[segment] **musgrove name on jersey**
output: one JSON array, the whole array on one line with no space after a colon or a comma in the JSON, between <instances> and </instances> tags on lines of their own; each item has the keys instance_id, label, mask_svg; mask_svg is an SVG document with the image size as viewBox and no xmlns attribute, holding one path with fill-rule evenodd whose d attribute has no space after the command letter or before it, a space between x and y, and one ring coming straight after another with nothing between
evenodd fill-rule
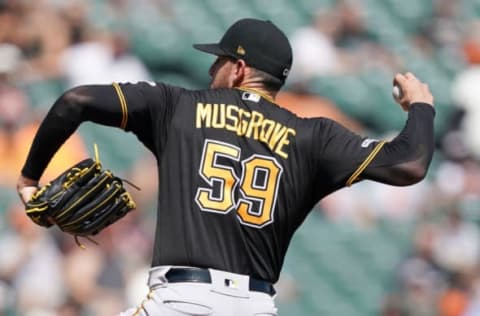
<instances>
[{"instance_id":1,"label":"musgrove name on jersey","mask_svg":"<svg viewBox=\"0 0 480 316\"><path fill-rule=\"evenodd\" d=\"M257 140L268 145L271 150L281 157L287 159L288 155L285 151L285 147L289 145L292 137L296 135L295 129L287 127L273 120L266 119L262 113L255 111L246 111L236 105L230 104L205 104L198 102L196 112L196 128L209 128L224 129L234 132L239 136L243 136Z\"/></svg>"}]
</instances>

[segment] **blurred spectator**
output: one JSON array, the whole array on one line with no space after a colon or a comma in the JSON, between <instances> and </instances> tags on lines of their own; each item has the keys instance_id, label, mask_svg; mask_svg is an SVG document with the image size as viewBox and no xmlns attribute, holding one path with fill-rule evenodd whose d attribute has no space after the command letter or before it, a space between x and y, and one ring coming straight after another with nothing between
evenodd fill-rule
<instances>
[{"instance_id":1,"label":"blurred spectator","mask_svg":"<svg viewBox=\"0 0 480 316\"><path fill-rule=\"evenodd\" d=\"M34 113L29 107L24 95L21 91L13 87L4 86L0 83L0 168L0 185L13 187L16 181L21 168L27 156L29 147L38 128L39 124L35 117L30 116ZM88 154L83 141L78 134L75 134L63 145L61 150L53 159L42 177L42 182L46 182L51 179L57 176L66 169L82 159L86 158Z\"/></svg>"},{"instance_id":2,"label":"blurred spectator","mask_svg":"<svg viewBox=\"0 0 480 316\"><path fill-rule=\"evenodd\" d=\"M432 46L429 50L434 51L438 49L449 51L451 55L458 55L459 48L461 47L461 40L465 25L461 18L461 1L441 0L433 0L433 14L429 19L425 19L425 23L421 24L418 34L423 36L428 42L428 44Z\"/></svg>"},{"instance_id":3,"label":"blurred spectator","mask_svg":"<svg viewBox=\"0 0 480 316\"><path fill-rule=\"evenodd\" d=\"M341 72L342 67L335 44L335 35L339 26L339 21L333 12L329 11L319 11L314 16L311 24L299 29L292 34L291 39L291 43L294 56L290 78L293 81L307 81L313 77L331 74Z\"/></svg>"},{"instance_id":4,"label":"blurred spectator","mask_svg":"<svg viewBox=\"0 0 480 316\"><path fill-rule=\"evenodd\" d=\"M110 38L110 48L113 56L113 60L109 70L112 81L119 82L123 82L128 81L132 82L144 80L144 81L152 79L149 72L141 60L130 52L130 46L128 34L119 30L115 30Z\"/></svg>"},{"instance_id":5,"label":"blurred spectator","mask_svg":"<svg viewBox=\"0 0 480 316\"><path fill-rule=\"evenodd\" d=\"M311 24L299 29L291 35L291 40L294 58L290 80L294 82L299 81L307 81L316 76L322 76L345 73L354 74L366 69L379 68L389 70L398 68L398 62L394 55L383 46L377 43L377 37L366 28L364 9L360 2L341 0L328 10L320 10L314 14Z\"/></svg>"},{"instance_id":6,"label":"blurred spectator","mask_svg":"<svg viewBox=\"0 0 480 316\"><path fill-rule=\"evenodd\" d=\"M10 230L0 232L0 273L0 280L6 282L15 293L15 308L20 314L24 315L36 309L52 309L60 306L65 294L61 271L62 259L60 253L53 240L46 230L33 224L24 213L22 204L16 204L8 210L8 219Z\"/></svg>"},{"instance_id":7,"label":"blurred spectator","mask_svg":"<svg viewBox=\"0 0 480 316\"><path fill-rule=\"evenodd\" d=\"M468 158L454 159L450 160L446 159L439 164L436 175L435 184L439 191L435 202L439 205L443 205L460 204L464 201L470 199L480 199L480 165L477 161Z\"/></svg>"},{"instance_id":8,"label":"blurred spectator","mask_svg":"<svg viewBox=\"0 0 480 316\"><path fill-rule=\"evenodd\" d=\"M451 276L449 284L449 288L442 294L439 300L439 316L463 316L466 310L469 303L469 282L468 275L464 273L456 273Z\"/></svg>"},{"instance_id":9,"label":"blurred spectator","mask_svg":"<svg viewBox=\"0 0 480 316\"><path fill-rule=\"evenodd\" d=\"M434 253L435 259L443 268L451 273L463 273L473 271L480 259L480 230L476 225L464 219L458 205L454 205L449 212L447 221L440 226L435 243Z\"/></svg>"},{"instance_id":10,"label":"blurred spectator","mask_svg":"<svg viewBox=\"0 0 480 316\"><path fill-rule=\"evenodd\" d=\"M477 266L471 277L470 291L470 298L464 314L463 316L475 316L480 315L480 266Z\"/></svg>"},{"instance_id":11,"label":"blurred spectator","mask_svg":"<svg viewBox=\"0 0 480 316\"><path fill-rule=\"evenodd\" d=\"M144 80L150 80L150 75L148 70L141 60L130 52L128 32L119 29L112 31L105 29L97 29L90 26L87 22L86 16L81 16L75 15L69 18L72 28L71 39L72 43L63 53L60 59L60 64L61 70L67 81L67 86L71 87L86 84L108 84L112 82L134 82ZM87 14L86 10L83 11Z\"/></svg>"},{"instance_id":12,"label":"blurred spectator","mask_svg":"<svg viewBox=\"0 0 480 316\"><path fill-rule=\"evenodd\" d=\"M349 222L361 227L368 227L375 223L378 219L392 220L399 223L404 223L412 220L420 216L425 210L428 201L432 193L431 186L427 179L420 183L410 187L395 188L391 186L386 186L370 181L366 181L360 186L353 186L337 191L323 199L320 204L325 213L330 220L337 222Z\"/></svg>"},{"instance_id":13,"label":"blurred spectator","mask_svg":"<svg viewBox=\"0 0 480 316\"><path fill-rule=\"evenodd\" d=\"M113 57L108 44L108 35L104 30L103 32L80 29L78 36L78 41L71 44L63 53L60 60L60 65L61 71L67 83L67 87L69 87L86 84L90 84L111 83L112 81L108 79L108 70L112 61Z\"/></svg>"},{"instance_id":14,"label":"blurred spectator","mask_svg":"<svg viewBox=\"0 0 480 316\"><path fill-rule=\"evenodd\" d=\"M364 10L363 5L360 1L338 0L334 8L337 13L337 17L340 21L340 26L335 37L335 44L339 47L350 50L354 53L356 49L366 44L372 44L376 42L376 38L366 27Z\"/></svg>"},{"instance_id":15,"label":"blurred spectator","mask_svg":"<svg viewBox=\"0 0 480 316\"><path fill-rule=\"evenodd\" d=\"M0 61L1 59L0 68L0 75L1 83L4 85L10 82L10 77L14 76L14 75L18 68L21 62L22 55L20 49L16 45L12 44L4 43L0 42Z\"/></svg>"},{"instance_id":16,"label":"blurred spectator","mask_svg":"<svg viewBox=\"0 0 480 316\"><path fill-rule=\"evenodd\" d=\"M275 287L277 291L276 302L281 305L283 304L286 305L294 303L299 297L301 291L301 287L295 277L287 272L283 272L278 281L276 282Z\"/></svg>"},{"instance_id":17,"label":"blurred spectator","mask_svg":"<svg viewBox=\"0 0 480 316\"><path fill-rule=\"evenodd\" d=\"M62 52L69 45L69 28L65 21L59 13L57 8L46 3L46 0L41 0L37 1L8 1L10 2L18 20L18 29L14 32L15 36L14 41L21 49L25 58L25 64L22 73L23 80L30 81L42 80L48 78L57 78L59 75L58 61Z\"/></svg>"},{"instance_id":18,"label":"blurred spectator","mask_svg":"<svg viewBox=\"0 0 480 316\"><path fill-rule=\"evenodd\" d=\"M150 152L140 157L128 172L126 176L131 182L138 186L141 190L135 190L131 193L137 204L139 210L143 212L150 210L154 212L157 199L158 185L158 181L157 177L152 176L152 170L157 170L157 162L155 158ZM152 224L152 229L155 227Z\"/></svg>"},{"instance_id":19,"label":"blurred spectator","mask_svg":"<svg viewBox=\"0 0 480 316\"><path fill-rule=\"evenodd\" d=\"M69 87L85 84L102 84L114 82L132 82L150 80L150 75L143 62L135 56L129 53L128 40L127 34L121 33L113 33L96 31L94 39L85 38L80 42L74 44L65 51L62 57L61 66Z\"/></svg>"},{"instance_id":20,"label":"blurred spectator","mask_svg":"<svg viewBox=\"0 0 480 316\"><path fill-rule=\"evenodd\" d=\"M18 13L13 10L12 6L12 1L1 1L0 4L0 43L15 43L15 37L19 28L20 20L18 17Z\"/></svg>"},{"instance_id":21,"label":"blurred spectator","mask_svg":"<svg viewBox=\"0 0 480 316\"><path fill-rule=\"evenodd\" d=\"M23 163L27 155L28 149L32 141L39 124L35 112L31 109L24 91L18 88L12 80L16 75L18 67L21 62L21 55L20 51L16 46L9 44L0 44L0 88L0 185L13 187L15 183ZM76 133L64 146L59 154L53 159L41 180L49 180L56 176L75 163L87 156L87 152L82 141Z\"/></svg>"},{"instance_id":22,"label":"blurred spectator","mask_svg":"<svg viewBox=\"0 0 480 316\"><path fill-rule=\"evenodd\" d=\"M12 149L18 146L16 136L17 130L24 122L28 106L28 102L24 92L13 85L10 79L15 73L21 60L21 52L15 45L9 44L0 44L0 139L0 185L9 185L15 183L17 177L16 173L20 167L14 168L22 162L16 162L19 158Z\"/></svg>"},{"instance_id":23,"label":"blurred spectator","mask_svg":"<svg viewBox=\"0 0 480 316\"><path fill-rule=\"evenodd\" d=\"M381 308L380 315L383 316L400 316L404 315L402 312L400 298L396 295L386 295L383 300L381 304Z\"/></svg>"},{"instance_id":24,"label":"blurred spectator","mask_svg":"<svg viewBox=\"0 0 480 316\"><path fill-rule=\"evenodd\" d=\"M480 60L477 55L480 50L480 20L471 24L469 35L465 43L467 57L470 63L467 68L460 72L455 78L452 83L452 100L457 107L465 113L462 120L460 130L462 134L462 138L470 152L478 159L480 158L480 139L478 136L480 133L480 103L480 90L477 85L480 81Z\"/></svg>"},{"instance_id":25,"label":"blurred spectator","mask_svg":"<svg viewBox=\"0 0 480 316\"><path fill-rule=\"evenodd\" d=\"M350 73L357 73L366 69L380 69L387 70L398 69L399 65L397 59L385 46L380 44L375 33L367 28L365 9L366 4L360 1L342 0L338 0L334 8L337 13L340 25L335 36L335 44L340 50L345 69Z\"/></svg>"},{"instance_id":26,"label":"blurred spectator","mask_svg":"<svg viewBox=\"0 0 480 316\"><path fill-rule=\"evenodd\" d=\"M465 39L462 47L466 60L470 64L476 64L476 65L480 64L480 33L479 35L480 27L480 19L476 19L469 22L467 28Z\"/></svg>"},{"instance_id":27,"label":"blurred spectator","mask_svg":"<svg viewBox=\"0 0 480 316\"><path fill-rule=\"evenodd\" d=\"M91 245L87 246L87 252L72 243L66 253L63 261L65 274L65 282L69 291L70 307L76 306L80 306L81 310L89 315L114 315L124 308L124 301L123 290L125 286L123 271L121 266L122 262L116 256L109 232L105 231L98 235L97 241L99 242L100 246Z\"/></svg>"},{"instance_id":28,"label":"blurred spectator","mask_svg":"<svg viewBox=\"0 0 480 316\"><path fill-rule=\"evenodd\" d=\"M413 252L402 261L397 269L397 275L395 295L398 299L396 306L400 315L431 316L438 316L437 302L446 285L446 276L444 272L436 263L433 256L433 250L435 238L435 227L428 225L422 225L417 228L414 239L414 245Z\"/></svg>"}]
</instances>

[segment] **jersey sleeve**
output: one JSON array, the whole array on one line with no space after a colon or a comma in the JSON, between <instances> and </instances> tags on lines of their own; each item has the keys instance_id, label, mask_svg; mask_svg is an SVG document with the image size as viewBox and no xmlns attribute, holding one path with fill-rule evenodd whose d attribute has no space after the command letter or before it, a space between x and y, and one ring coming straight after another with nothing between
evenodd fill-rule
<instances>
[{"instance_id":1,"label":"jersey sleeve","mask_svg":"<svg viewBox=\"0 0 480 316\"><path fill-rule=\"evenodd\" d=\"M362 171L373 160L385 143L378 140L366 138L352 132L336 122L329 119L320 119L315 122L313 129L312 147L315 164L321 176L327 181L329 181L328 186L336 189L354 182Z\"/></svg>"},{"instance_id":2,"label":"jersey sleeve","mask_svg":"<svg viewBox=\"0 0 480 316\"><path fill-rule=\"evenodd\" d=\"M358 176L358 180L365 179L375 180L375 181L399 186L413 184L424 178L433 156L435 144L434 137L434 122L435 112L433 107L428 104L417 103L410 106L408 119L403 129L393 140L386 142L378 153L373 161L366 166L362 174Z\"/></svg>"},{"instance_id":3,"label":"jersey sleeve","mask_svg":"<svg viewBox=\"0 0 480 316\"><path fill-rule=\"evenodd\" d=\"M112 83L118 98L118 105L121 110L122 114L121 118L118 123L120 128L132 132L151 150L155 153L159 146L166 137L167 128L172 117L179 97L181 93L184 89L167 85L162 83L144 82L138 83L126 83L124 84ZM159 143L155 143L158 138Z\"/></svg>"},{"instance_id":4,"label":"jersey sleeve","mask_svg":"<svg viewBox=\"0 0 480 316\"><path fill-rule=\"evenodd\" d=\"M313 155L322 175L327 175L326 179L333 188L337 189L344 186L348 186L363 179L368 179L392 185L408 185L417 182L424 177L432 158L434 147L434 140L433 121L435 113L432 106L419 103L411 106L406 124L397 137L390 141L381 141L362 137L351 132L336 122L326 119L321 119L315 122L313 134Z\"/></svg>"},{"instance_id":5,"label":"jersey sleeve","mask_svg":"<svg viewBox=\"0 0 480 316\"><path fill-rule=\"evenodd\" d=\"M93 85L81 86L70 89L57 99L41 123L30 148L22 173L26 177L37 180L39 179L54 154L82 122L88 121L107 126L118 127L136 134L140 141L157 156L166 137L166 132L180 94L183 89L174 87L159 83L150 83L142 82L134 84Z\"/></svg>"}]
</instances>

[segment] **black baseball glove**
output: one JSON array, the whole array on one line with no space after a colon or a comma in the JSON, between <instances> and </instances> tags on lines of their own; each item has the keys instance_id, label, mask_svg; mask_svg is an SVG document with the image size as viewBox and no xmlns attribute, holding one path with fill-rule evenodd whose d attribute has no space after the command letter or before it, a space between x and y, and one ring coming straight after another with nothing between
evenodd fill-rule
<instances>
[{"instance_id":1,"label":"black baseball glove","mask_svg":"<svg viewBox=\"0 0 480 316\"><path fill-rule=\"evenodd\" d=\"M38 225L49 227L55 224L63 231L73 235L86 237L96 234L125 215L136 207L130 195L123 186L123 181L119 178L114 176L111 171L102 169L101 163L97 160L85 159L67 170L59 176L38 190L26 204L26 214Z\"/></svg>"}]
</instances>

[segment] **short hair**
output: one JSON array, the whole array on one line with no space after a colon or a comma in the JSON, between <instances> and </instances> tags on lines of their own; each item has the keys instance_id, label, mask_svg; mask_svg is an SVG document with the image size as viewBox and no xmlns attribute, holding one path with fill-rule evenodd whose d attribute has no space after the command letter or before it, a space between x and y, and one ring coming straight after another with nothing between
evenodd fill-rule
<instances>
[{"instance_id":1,"label":"short hair","mask_svg":"<svg viewBox=\"0 0 480 316\"><path fill-rule=\"evenodd\" d=\"M259 78L261 83L265 86L266 89L273 91L279 91L284 84L284 80L282 80L270 74L252 67L253 72L253 76Z\"/></svg>"}]
</instances>

